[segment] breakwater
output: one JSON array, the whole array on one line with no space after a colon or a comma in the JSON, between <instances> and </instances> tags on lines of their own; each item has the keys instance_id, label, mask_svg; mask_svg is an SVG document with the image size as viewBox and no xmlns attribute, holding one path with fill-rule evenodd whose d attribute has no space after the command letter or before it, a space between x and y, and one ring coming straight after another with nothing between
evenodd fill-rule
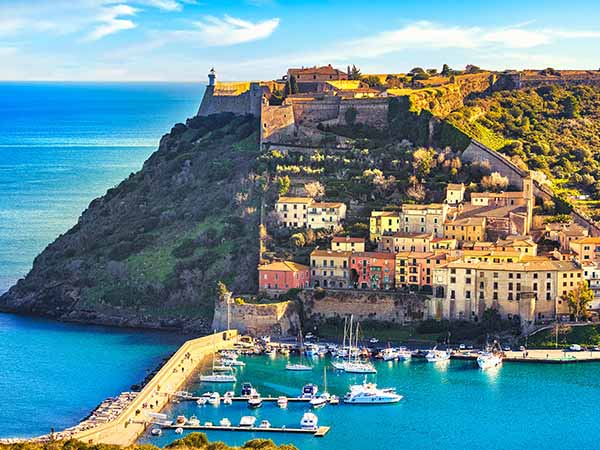
<instances>
[{"instance_id":1,"label":"breakwater","mask_svg":"<svg viewBox=\"0 0 600 450\"><path fill-rule=\"evenodd\" d=\"M90 444L102 443L126 446L133 444L136 440L145 430L151 419L146 413L153 412L158 412L167 405L175 392L188 380L202 360L216 351L232 347L237 340L237 330L230 330L187 341L182 345L116 418L107 422L83 430L77 426L59 433L54 437L63 438L74 438Z\"/></svg>"}]
</instances>

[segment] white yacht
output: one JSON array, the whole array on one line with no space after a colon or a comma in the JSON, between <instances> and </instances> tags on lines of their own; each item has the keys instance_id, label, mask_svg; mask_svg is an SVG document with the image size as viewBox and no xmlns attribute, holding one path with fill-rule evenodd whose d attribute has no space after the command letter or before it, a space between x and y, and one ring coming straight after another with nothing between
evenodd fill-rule
<instances>
[{"instance_id":1,"label":"white yacht","mask_svg":"<svg viewBox=\"0 0 600 450\"><path fill-rule=\"evenodd\" d=\"M353 362L346 362L344 365L344 371L348 373L365 374L373 374L377 372L377 371L371 362L365 362L355 361Z\"/></svg>"},{"instance_id":2,"label":"white yacht","mask_svg":"<svg viewBox=\"0 0 600 450\"><path fill-rule=\"evenodd\" d=\"M449 350L445 351L441 351L434 348L427 353L425 357L428 362L437 362L446 361L450 359L451 354Z\"/></svg>"},{"instance_id":3,"label":"white yacht","mask_svg":"<svg viewBox=\"0 0 600 450\"><path fill-rule=\"evenodd\" d=\"M401 347L397 350L398 358L401 362L402 361L410 360L412 358L412 354L411 351L407 350L406 347Z\"/></svg>"},{"instance_id":4,"label":"white yacht","mask_svg":"<svg viewBox=\"0 0 600 450\"><path fill-rule=\"evenodd\" d=\"M270 428L272 427L271 423L267 420L262 420L259 425L259 428Z\"/></svg>"},{"instance_id":5,"label":"white yacht","mask_svg":"<svg viewBox=\"0 0 600 450\"><path fill-rule=\"evenodd\" d=\"M399 355L397 350L395 348L387 347L381 353L381 358L385 361L392 361L398 359Z\"/></svg>"},{"instance_id":6,"label":"white yacht","mask_svg":"<svg viewBox=\"0 0 600 450\"><path fill-rule=\"evenodd\" d=\"M318 390L318 386L313 384L308 384L303 387L301 396L298 398L307 399L311 399L315 397L316 397Z\"/></svg>"},{"instance_id":7,"label":"white yacht","mask_svg":"<svg viewBox=\"0 0 600 450\"><path fill-rule=\"evenodd\" d=\"M193 415L186 421L186 425L189 426L196 427L200 425L200 422L198 418L194 415Z\"/></svg>"},{"instance_id":8,"label":"white yacht","mask_svg":"<svg viewBox=\"0 0 600 450\"><path fill-rule=\"evenodd\" d=\"M263 401L261 397L258 393L256 393L249 398L247 402L249 408L254 409L260 408L262 405Z\"/></svg>"},{"instance_id":9,"label":"white yacht","mask_svg":"<svg viewBox=\"0 0 600 450\"><path fill-rule=\"evenodd\" d=\"M213 392L208 399L208 403L212 405L217 406L219 405L221 401L221 397L219 393L217 392Z\"/></svg>"},{"instance_id":10,"label":"white yacht","mask_svg":"<svg viewBox=\"0 0 600 450\"><path fill-rule=\"evenodd\" d=\"M240 421L239 426L242 427L253 427L255 424L257 419L253 416L243 416Z\"/></svg>"},{"instance_id":11,"label":"white yacht","mask_svg":"<svg viewBox=\"0 0 600 450\"><path fill-rule=\"evenodd\" d=\"M151 434L154 436L158 436L157 437L162 435L162 430L159 428L155 428L151 430Z\"/></svg>"},{"instance_id":12,"label":"white yacht","mask_svg":"<svg viewBox=\"0 0 600 450\"><path fill-rule=\"evenodd\" d=\"M502 357L500 353L494 352L484 352L478 356L477 361L478 366L483 370L496 367L502 364Z\"/></svg>"},{"instance_id":13,"label":"white yacht","mask_svg":"<svg viewBox=\"0 0 600 450\"><path fill-rule=\"evenodd\" d=\"M280 408L287 408L288 404L288 400L287 397L283 396L279 396L277 400L277 406Z\"/></svg>"},{"instance_id":14,"label":"white yacht","mask_svg":"<svg viewBox=\"0 0 600 450\"><path fill-rule=\"evenodd\" d=\"M309 430L317 430L318 420L317 416L313 413L309 412L305 412L303 416L300 423L302 429Z\"/></svg>"},{"instance_id":15,"label":"white yacht","mask_svg":"<svg viewBox=\"0 0 600 450\"><path fill-rule=\"evenodd\" d=\"M400 401L403 397L395 392L395 388L378 389L376 384L372 383L367 383L365 379L362 385L354 385L350 386L350 390L344 397L343 402L349 404L377 404L396 403Z\"/></svg>"},{"instance_id":16,"label":"white yacht","mask_svg":"<svg viewBox=\"0 0 600 450\"><path fill-rule=\"evenodd\" d=\"M316 397L313 397L309 402L311 406L313 409L317 409L325 406L328 402L330 397L328 394L324 393Z\"/></svg>"},{"instance_id":17,"label":"white yacht","mask_svg":"<svg viewBox=\"0 0 600 450\"><path fill-rule=\"evenodd\" d=\"M231 427L231 421L227 418L223 418L219 421L219 425L223 427Z\"/></svg>"},{"instance_id":18,"label":"white yacht","mask_svg":"<svg viewBox=\"0 0 600 450\"><path fill-rule=\"evenodd\" d=\"M311 366L300 363L289 363L287 364L286 365L286 370L291 371L309 371L313 370L313 367Z\"/></svg>"}]
</instances>

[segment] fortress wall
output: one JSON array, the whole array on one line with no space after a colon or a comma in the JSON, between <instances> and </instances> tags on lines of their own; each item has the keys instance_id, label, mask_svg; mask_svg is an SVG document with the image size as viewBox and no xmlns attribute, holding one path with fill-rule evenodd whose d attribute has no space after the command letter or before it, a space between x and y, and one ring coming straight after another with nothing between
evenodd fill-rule
<instances>
[{"instance_id":1,"label":"fortress wall","mask_svg":"<svg viewBox=\"0 0 600 450\"><path fill-rule=\"evenodd\" d=\"M379 98L375 99L345 99L341 101L338 117L338 122L345 125L345 114L348 109L354 108L357 112L356 122L366 124L378 128L383 128L387 127L387 119L389 102L387 98Z\"/></svg>"},{"instance_id":2,"label":"fortress wall","mask_svg":"<svg viewBox=\"0 0 600 450\"><path fill-rule=\"evenodd\" d=\"M459 87L463 97L465 97L473 93L478 93L483 92L491 88L497 81L497 76L490 72L481 72L483 73L461 75L456 77L456 83Z\"/></svg>"},{"instance_id":3,"label":"fortress wall","mask_svg":"<svg viewBox=\"0 0 600 450\"><path fill-rule=\"evenodd\" d=\"M290 301L266 304L261 304L239 303L234 301L229 304L230 312L230 327L239 330L240 333L248 333L255 336L266 334L277 336L285 336L295 333L299 326L299 318L294 304ZM215 306L213 322L213 328L218 329L224 329L227 325L227 303L223 300L218 300Z\"/></svg>"},{"instance_id":4,"label":"fortress wall","mask_svg":"<svg viewBox=\"0 0 600 450\"><path fill-rule=\"evenodd\" d=\"M211 86L207 86L205 93L198 112L198 116L204 116L221 113L228 112L240 115L251 114L259 118L261 110L262 94L269 88L261 86L257 83L238 83L236 84L231 84L231 90L226 89L230 84ZM243 86L249 86L248 90L241 92Z\"/></svg>"},{"instance_id":5,"label":"fortress wall","mask_svg":"<svg viewBox=\"0 0 600 450\"><path fill-rule=\"evenodd\" d=\"M479 162L486 161L490 164L492 172L497 172L508 178L510 185L517 187L519 189L523 189L523 178L528 175L528 172L521 169L501 154L488 148L475 140L472 140L470 145L462 152L461 160L468 162Z\"/></svg>"},{"instance_id":6,"label":"fortress wall","mask_svg":"<svg viewBox=\"0 0 600 450\"><path fill-rule=\"evenodd\" d=\"M285 101L290 102L293 106L293 110L296 124L312 123L316 124L338 118L340 110L340 97L325 97L321 99L289 99Z\"/></svg>"},{"instance_id":7,"label":"fortress wall","mask_svg":"<svg viewBox=\"0 0 600 450\"><path fill-rule=\"evenodd\" d=\"M392 292L337 290L328 290L324 291L314 290L301 291L300 298L304 306L305 317L313 321L320 322L330 319L342 319L353 314L355 319L360 321L369 320L375 320L387 322L405 323L415 320L421 320L424 316L426 307L425 302L422 298L414 294Z\"/></svg>"},{"instance_id":8,"label":"fortress wall","mask_svg":"<svg viewBox=\"0 0 600 450\"><path fill-rule=\"evenodd\" d=\"M273 141L278 142L284 141L293 135L295 130L295 123L293 106L288 104L277 106L272 106L267 103L263 103L261 111L261 142Z\"/></svg>"}]
</instances>

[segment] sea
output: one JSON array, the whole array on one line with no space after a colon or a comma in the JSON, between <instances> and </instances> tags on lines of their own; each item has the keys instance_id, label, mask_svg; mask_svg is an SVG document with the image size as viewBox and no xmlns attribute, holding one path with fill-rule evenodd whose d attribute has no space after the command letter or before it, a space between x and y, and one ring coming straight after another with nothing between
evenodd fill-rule
<instances>
[{"instance_id":1,"label":"sea","mask_svg":"<svg viewBox=\"0 0 600 450\"><path fill-rule=\"evenodd\" d=\"M174 124L194 115L206 88L200 83L22 83L0 83L0 294L28 272L36 255L57 237L75 224L80 214L94 198L100 196L131 173L140 169L145 159L157 148L161 136L169 131ZM115 395L139 382L183 341L184 337L165 333L75 325L0 313L0 437L28 437L74 425L106 397Z\"/></svg>"},{"instance_id":2,"label":"sea","mask_svg":"<svg viewBox=\"0 0 600 450\"><path fill-rule=\"evenodd\" d=\"M378 373L365 377L368 382L376 382L380 388L393 388L404 397L399 403L386 405L329 405L314 411L318 418L318 424L332 427L325 437L287 433L205 431L210 441L223 441L230 445L240 445L251 439L268 438L279 444L292 444L301 450L465 450L524 450L539 449L554 450L600 448L598 437L598 408L600 396L599 362L567 365L506 363L496 369L480 370L475 361L449 361L431 364L420 358L405 362L374 362ZM213 391L224 393L231 389L239 394L242 382L250 382L263 397L285 395L291 397L299 396L304 384L315 383L321 392L326 388L329 393L343 396L349 389L349 385L363 383L365 376L334 372L327 357L312 360L313 370L305 372L285 371L287 357L252 356L239 358L247 364L237 370L237 383L232 385L202 383L195 377L186 389L197 395ZM217 425L222 418L227 418L236 426L244 415L256 416L257 424L266 419L275 427L299 428L301 417L309 410L306 404L289 402L287 409L279 409L275 402L264 402L260 409L251 409L243 402L217 406L199 406L193 401L170 405L165 412L171 420L182 414L188 418L195 414L202 424L209 421ZM140 442L163 446L182 436L166 429L159 438L148 432Z\"/></svg>"}]
</instances>

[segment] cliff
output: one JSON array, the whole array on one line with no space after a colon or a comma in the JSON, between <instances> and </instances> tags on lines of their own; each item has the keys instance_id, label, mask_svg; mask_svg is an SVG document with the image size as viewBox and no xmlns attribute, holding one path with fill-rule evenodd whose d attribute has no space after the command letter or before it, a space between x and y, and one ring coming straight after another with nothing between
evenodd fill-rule
<instances>
[{"instance_id":1,"label":"cliff","mask_svg":"<svg viewBox=\"0 0 600 450\"><path fill-rule=\"evenodd\" d=\"M258 263L258 226L262 179L252 174L258 153L258 121L251 116L220 115L192 118L185 124L178 124L162 138L158 149L144 164L142 169L99 198L92 201L73 228L60 236L37 257L29 274L0 298L0 309L53 317L57 319L124 326L167 327L203 331L210 330L217 281L222 280L235 292L256 290L256 267Z\"/></svg>"}]
</instances>

